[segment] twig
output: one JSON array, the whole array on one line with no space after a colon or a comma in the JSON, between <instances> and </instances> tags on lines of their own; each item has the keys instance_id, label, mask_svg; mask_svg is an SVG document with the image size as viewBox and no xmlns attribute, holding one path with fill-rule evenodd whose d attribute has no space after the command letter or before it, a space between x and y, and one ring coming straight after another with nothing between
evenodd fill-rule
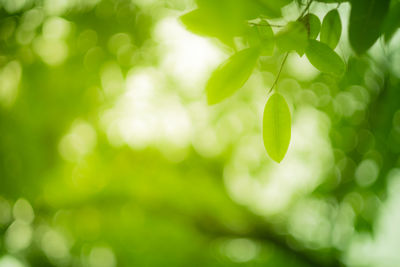
<instances>
[{"instance_id":1,"label":"twig","mask_svg":"<svg viewBox=\"0 0 400 267\"><path fill-rule=\"evenodd\" d=\"M307 3L307 5L301 14L298 19L302 18L309 9L313 1L312 0L308 0L310 1Z\"/></svg>"},{"instance_id":2,"label":"twig","mask_svg":"<svg viewBox=\"0 0 400 267\"><path fill-rule=\"evenodd\" d=\"M267 94L269 94L273 89L276 85L278 81L284 65L288 56L289 52L287 52L284 57L283 61L282 62L279 70L275 80L273 84L270 89L269 89Z\"/></svg>"}]
</instances>

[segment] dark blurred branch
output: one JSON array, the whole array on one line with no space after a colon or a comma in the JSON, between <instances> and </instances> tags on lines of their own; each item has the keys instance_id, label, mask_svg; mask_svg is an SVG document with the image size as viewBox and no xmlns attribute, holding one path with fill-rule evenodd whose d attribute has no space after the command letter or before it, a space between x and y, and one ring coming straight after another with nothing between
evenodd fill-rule
<instances>
[{"instance_id":1,"label":"dark blurred branch","mask_svg":"<svg viewBox=\"0 0 400 267\"><path fill-rule=\"evenodd\" d=\"M277 248L290 255L295 259L308 266L327 266L325 267L344 266L335 256L319 257L315 256L321 252L319 251L311 251L308 249L298 249L288 243L287 240L292 236L279 234L274 231L272 225L268 224L264 219L250 212L243 208L246 217L251 224L248 231L243 233L235 231L224 226L216 219L210 216L203 216L200 218L194 218L194 222L201 231L207 234L220 237L229 237L248 238L262 242L271 243Z\"/></svg>"},{"instance_id":2,"label":"dark blurred branch","mask_svg":"<svg viewBox=\"0 0 400 267\"><path fill-rule=\"evenodd\" d=\"M336 256L334 250L329 250L326 254L318 250L313 250L306 248L301 249L289 244L288 240L292 237L288 234L279 234L273 229L275 228L263 218L251 212L246 208L233 203L232 204L237 206L241 214L246 220L246 230L242 231L237 231L228 227L212 213L197 210L187 211L182 210L164 202L149 203L144 199L138 200L140 207L150 213L167 217L176 216L182 217L186 221L195 226L201 232L207 236L214 238L226 237L247 238L263 243L270 244L287 255L305 266L334 267L343 265ZM121 194L117 196L105 196L93 199L91 204L105 210L109 205L110 209L132 201L132 196ZM82 203L74 203L70 207L63 207L68 209L81 207ZM41 214L51 212L50 210L41 210ZM86 205L90 203L85 202Z\"/></svg>"}]
</instances>

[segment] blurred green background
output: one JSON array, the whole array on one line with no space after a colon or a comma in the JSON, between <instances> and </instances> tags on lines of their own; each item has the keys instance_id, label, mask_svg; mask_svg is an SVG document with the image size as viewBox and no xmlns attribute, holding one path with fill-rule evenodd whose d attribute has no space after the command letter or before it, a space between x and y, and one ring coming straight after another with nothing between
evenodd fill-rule
<instances>
[{"instance_id":1,"label":"blurred green background","mask_svg":"<svg viewBox=\"0 0 400 267\"><path fill-rule=\"evenodd\" d=\"M272 85L281 62L280 56L262 57L257 70L239 93L219 105L207 106L204 88L211 71L232 53L231 49L214 40L197 36L187 31L178 17L196 7L192 0L0 0L0 267L88 266L92 267L149 266L400 266L400 103L400 34L396 34L388 44L379 40L364 57L353 56L344 30L343 40L336 50L347 62L347 74L338 84L329 76L319 73L305 58L290 54L278 87L289 103L292 113L292 140L286 157L279 165L268 158L262 142L262 112L267 98L266 89ZM320 18L338 4L317 3L311 7ZM298 3L291 3L281 9L284 16L294 19L299 13ZM339 9L346 30L350 4L344 2Z\"/></svg>"}]
</instances>

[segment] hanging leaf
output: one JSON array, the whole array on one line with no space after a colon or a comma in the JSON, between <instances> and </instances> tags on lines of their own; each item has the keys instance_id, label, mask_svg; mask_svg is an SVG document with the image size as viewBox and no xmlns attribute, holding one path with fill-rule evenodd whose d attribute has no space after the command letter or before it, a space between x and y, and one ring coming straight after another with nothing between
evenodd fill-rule
<instances>
[{"instance_id":1,"label":"hanging leaf","mask_svg":"<svg viewBox=\"0 0 400 267\"><path fill-rule=\"evenodd\" d=\"M291 116L289 108L283 96L277 93L275 93L270 96L265 106L263 117L263 139L265 148L268 154L273 160L277 162L281 162L285 155L289 146L291 135Z\"/></svg>"},{"instance_id":2,"label":"hanging leaf","mask_svg":"<svg viewBox=\"0 0 400 267\"><path fill-rule=\"evenodd\" d=\"M391 39L396 31L400 28L400 2L395 2L391 7L389 12L385 20L383 28L385 42L388 43Z\"/></svg>"},{"instance_id":3,"label":"hanging leaf","mask_svg":"<svg viewBox=\"0 0 400 267\"><path fill-rule=\"evenodd\" d=\"M297 21L293 21L288 23L283 30L279 31L276 35L276 44L279 49L285 52L295 50L299 55L303 55L306 47L307 47L307 43L308 37L307 31L305 27L302 23Z\"/></svg>"},{"instance_id":4,"label":"hanging leaf","mask_svg":"<svg viewBox=\"0 0 400 267\"><path fill-rule=\"evenodd\" d=\"M335 49L340 39L342 30L342 26L340 17L339 13L337 9L332 9L334 10L329 11L324 18L322 24L320 36L320 41L326 44L333 49Z\"/></svg>"},{"instance_id":5,"label":"hanging leaf","mask_svg":"<svg viewBox=\"0 0 400 267\"><path fill-rule=\"evenodd\" d=\"M357 54L362 54L366 52L375 42L381 34L381 29L386 15L388 11L390 0L351 0L351 9L349 25L349 40L351 45Z\"/></svg>"},{"instance_id":6,"label":"hanging leaf","mask_svg":"<svg viewBox=\"0 0 400 267\"><path fill-rule=\"evenodd\" d=\"M319 18L315 15L311 13L309 13L301 19L300 20L305 26L307 30L309 39L316 39L319 33L321 28L321 24Z\"/></svg>"},{"instance_id":7,"label":"hanging leaf","mask_svg":"<svg viewBox=\"0 0 400 267\"><path fill-rule=\"evenodd\" d=\"M340 76L344 73L345 65L340 56L327 45L318 41L314 40L309 40L309 44L306 50L306 55L312 65L316 68L322 72L328 73L336 76Z\"/></svg>"},{"instance_id":8,"label":"hanging leaf","mask_svg":"<svg viewBox=\"0 0 400 267\"><path fill-rule=\"evenodd\" d=\"M217 68L213 73L207 84L206 89L208 102L210 105L218 103L230 96L243 86L250 76L256 64L258 58L260 54L259 48L247 48L235 54Z\"/></svg>"}]
</instances>

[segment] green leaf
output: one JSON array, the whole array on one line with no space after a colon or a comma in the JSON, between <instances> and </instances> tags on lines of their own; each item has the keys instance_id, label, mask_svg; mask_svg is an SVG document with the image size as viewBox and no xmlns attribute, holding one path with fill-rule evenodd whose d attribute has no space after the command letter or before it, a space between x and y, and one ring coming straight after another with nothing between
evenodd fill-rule
<instances>
[{"instance_id":1,"label":"green leaf","mask_svg":"<svg viewBox=\"0 0 400 267\"><path fill-rule=\"evenodd\" d=\"M336 76L340 76L344 73L345 65L340 56L327 45L318 41L314 40L309 40L309 44L306 50L306 55L312 65L316 68L322 72L328 73Z\"/></svg>"},{"instance_id":2,"label":"green leaf","mask_svg":"<svg viewBox=\"0 0 400 267\"><path fill-rule=\"evenodd\" d=\"M389 42L399 27L400 29L400 2L395 2L390 8L390 10L385 20L383 28L385 42Z\"/></svg>"},{"instance_id":3,"label":"green leaf","mask_svg":"<svg viewBox=\"0 0 400 267\"><path fill-rule=\"evenodd\" d=\"M337 9L332 9L334 10L329 11L324 18L322 24L320 36L320 41L326 44L333 49L335 49L340 39L342 30L342 26L340 17L339 13Z\"/></svg>"},{"instance_id":4,"label":"green leaf","mask_svg":"<svg viewBox=\"0 0 400 267\"><path fill-rule=\"evenodd\" d=\"M321 24L319 18L315 15L311 13L308 14L299 20L305 25L305 26L307 30L309 39L316 39L319 33L321 28Z\"/></svg>"},{"instance_id":5,"label":"green leaf","mask_svg":"<svg viewBox=\"0 0 400 267\"><path fill-rule=\"evenodd\" d=\"M254 19L262 17L273 18L281 17L281 7L291 2L291 0L217 0L196 0L199 8L183 15L180 19L189 31L191 31L199 35L217 38L224 43L234 48L233 38L240 36L243 36L248 30L248 21Z\"/></svg>"},{"instance_id":6,"label":"green leaf","mask_svg":"<svg viewBox=\"0 0 400 267\"><path fill-rule=\"evenodd\" d=\"M179 18L189 31L202 36L216 37L217 38L224 43L229 45L233 44L233 38L242 34L245 29L246 25L244 21L230 20L224 17L219 15L216 11L200 8L187 13Z\"/></svg>"},{"instance_id":7,"label":"green leaf","mask_svg":"<svg viewBox=\"0 0 400 267\"><path fill-rule=\"evenodd\" d=\"M243 86L250 76L252 72L255 67L257 60L260 54L260 48L247 48L237 53L232 56L226 61L219 66L213 73L206 86L207 98L208 102L210 105L218 103L230 96Z\"/></svg>"},{"instance_id":8,"label":"green leaf","mask_svg":"<svg viewBox=\"0 0 400 267\"><path fill-rule=\"evenodd\" d=\"M196 34L200 35L216 37L223 33L222 29L220 29L219 24L219 19L209 15L205 9L197 9L192 11L181 16L180 19L189 31L191 31Z\"/></svg>"},{"instance_id":9,"label":"green leaf","mask_svg":"<svg viewBox=\"0 0 400 267\"><path fill-rule=\"evenodd\" d=\"M269 98L265 106L263 118L263 139L265 148L268 154L273 160L277 162L281 162L285 155L289 146L290 141L291 137L291 116L289 108L283 96L277 93L273 93Z\"/></svg>"},{"instance_id":10,"label":"green leaf","mask_svg":"<svg viewBox=\"0 0 400 267\"><path fill-rule=\"evenodd\" d=\"M243 20L241 19L249 20L257 18L261 16L265 16L269 18L276 18L281 16L280 8L278 8L274 5L266 4L259 0L196 0L197 3L200 8L204 8L215 11L221 15L219 16L231 17L232 19L236 19ZM276 2L274 1L282 2L282 0L268 0L268 2Z\"/></svg>"},{"instance_id":11,"label":"green leaf","mask_svg":"<svg viewBox=\"0 0 400 267\"><path fill-rule=\"evenodd\" d=\"M351 9L349 25L349 40L351 45L357 54L362 54L366 52L375 42L381 34L381 29L386 15L388 11L390 0L352 0L351 3L352 6Z\"/></svg>"},{"instance_id":12,"label":"green leaf","mask_svg":"<svg viewBox=\"0 0 400 267\"><path fill-rule=\"evenodd\" d=\"M302 23L297 21L293 21L288 23L283 30L279 31L276 35L276 41L277 47L281 50L285 52L294 50L303 56L306 46L307 48L307 43L308 37L307 30Z\"/></svg>"}]
</instances>

